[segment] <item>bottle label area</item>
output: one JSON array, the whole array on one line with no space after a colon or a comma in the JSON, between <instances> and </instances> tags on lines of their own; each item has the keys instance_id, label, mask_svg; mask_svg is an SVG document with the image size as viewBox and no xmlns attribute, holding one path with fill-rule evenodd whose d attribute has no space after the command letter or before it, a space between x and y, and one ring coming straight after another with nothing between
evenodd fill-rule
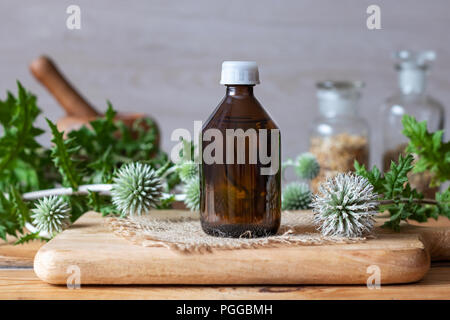
<instances>
[{"instance_id":1,"label":"bottle label area","mask_svg":"<svg viewBox=\"0 0 450 320\"><path fill-rule=\"evenodd\" d=\"M194 162L209 165L254 165L258 166L260 175L276 175L280 169L280 129L265 129L243 128L224 129L212 128L207 129L200 133L201 121L196 121L194 125L194 136L200 137L194 140L194 150L190 147L186 149L186 144L179 140L192 141L190 133L185 129L176 129L172 135L172 140L176 141L180 141L173 149L171 153L172 160L176 163L181 160L180 153L182 153L183 160L194 159ZM192 156L192 151L194 151L194 156Z\"/></svg>"},{"instance_id":2,"label":"bottle label area","mask_svg":"<svg viewBox=\"0 0 450 320\"><path fill-rule=\"evenodd\" d=\"M280 157L279 153L280 147L280 133L279 129L255 129L251 128L244 131L243 129L227 129L223 130L215 129L207 129L203 134L202 144L204 144L202 156L204 164L224 164L231 165L235 164L239 165L241 164L260 165L260 175L273 175L277 173L280 168Z\"/></svg>"}]
</instances>

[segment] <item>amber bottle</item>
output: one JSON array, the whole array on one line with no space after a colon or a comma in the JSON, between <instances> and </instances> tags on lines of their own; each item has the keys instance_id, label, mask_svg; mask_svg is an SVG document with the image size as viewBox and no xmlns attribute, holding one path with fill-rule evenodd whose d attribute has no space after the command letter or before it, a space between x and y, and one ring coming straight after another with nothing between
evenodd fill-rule
<instances>
[{"instance_id":1,"label":"amber bottle","mask_svg":"<svg viewBox=\"0 0 450 320\"><path fill-rule=\"evenodd\" d=\"M200 172L201 201L200 206L202 228L207 234L225 237L259 237L275 234L279 228L281 215L281 179L280 134L277 126L253 95L254 85L259 83L257 63L240 61L225 61L222 66L222 75L221 84L226 85L226 95L204 125L202 131L202 151L203 159ZM208 145L216 141L215 150ZM207 155L215 157L214 161L206 159ZM217 143L221 135L223 139L221 145ZM242 133L240 142L238 132Z\"/></svg>"}]
</instances>

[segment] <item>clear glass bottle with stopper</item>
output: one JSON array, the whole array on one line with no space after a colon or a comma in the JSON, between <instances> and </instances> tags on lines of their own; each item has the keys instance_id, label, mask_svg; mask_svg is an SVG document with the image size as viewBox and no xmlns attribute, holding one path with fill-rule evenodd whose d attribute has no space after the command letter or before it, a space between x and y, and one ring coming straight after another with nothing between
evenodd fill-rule
<instances>
[{"instance_id":1,"label":"clear glass bottle with stopper","mask_svg":"<svg viewBox=\"0 0 450 320\"><path fill-rule=\"evenodd\" d=\"M397 161L400 154L404 153L408 140L402 133L403 126L401 122L403 115L407 114L413 116L419 121L427 120L428 131L434 131L443 129L444 123L444 108L440 102L429 96L426 92L426 88L427 72L432 61L435 60L436 54L432 51L425 51L415 52L403 50L396 53L395 57L397 61L395 67L398 73L399 91L395 94L387 99L382 108L383 171L389 170L391 161ZM411 185L424 193L426 197L433 197L437 189L428 187L432 176L426 171L425 173L411 175L410 178Z\"/></svg>"},{"instance_id":2,"label":"clear glass bottle with stopper","mask_svg":"<svg viewBox=\"0 0 450 320\"><path fill-rule=\"evenodd\" d=\"M320 165L320 171L318 176L312 181L311 186L313 192L317 192L321 182L342 172L354 171L354 159L367 166L369 161L369 133L367 121L358 115L358 108L362 89L365 83L358 81L325 81L317 83L317 94L319 110L319 115L313 124L310 136L310 152L315 155Z\"/></svg>"}]
</instances>

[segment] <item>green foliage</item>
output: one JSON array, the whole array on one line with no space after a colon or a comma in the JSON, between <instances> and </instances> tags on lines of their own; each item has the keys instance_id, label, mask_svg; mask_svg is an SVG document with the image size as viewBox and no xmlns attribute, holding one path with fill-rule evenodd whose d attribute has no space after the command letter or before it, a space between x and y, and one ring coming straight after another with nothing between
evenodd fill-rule
<instances>
[{"instance_id":1,"label":"green foliage","mask_svg":"<svg viewBox=\"0 0 450 320\"><path fill-rule=\"evenodd\" d=\"M47 119L46 120L49 126L53 135L52 141L54 144L51 155L55 165L58 169L63 178L63 185L67 187L71 187L72 189L76 190L80 184L82 179L81 177L81 173L78 172L76 165L72 157L75 152L77 152L80 147L76 145L74 140L75 139L71 138L64 140L63 136L63 132L58 131L57 126Z\"/></svg>"},{"instance_id":2,"label":"green foliage","mask_svg":"<svg viewBox=\"0 0 450 320\"><path fill-rule=\"evenodd\" d=\"M0 103L0 108L3 109L0 117L0 121L4 129L4 134L0 141L0 153L2 156L0 160L0 172L3 172L5 169L10 168L15 160L21 157L21 154L29 149L34 149L40 146L35 140L35 137L41 134L43 131L33 126L34 121L40 112L36 105L36 98L25 90L18 81L18 96L17 100L10 92L6 101Z\"/></svg>"},{"instance_id":3,"label":"green foliage","mask_svg":"<svg viewBox=\"0 0 450 320\"><path fill-rule=\"evenodd\" d=\"M36 128L33 124L40 112L36 104L36 97L24 89L20 82L17 82L18 89L17 98L9 91L6 100L0 102L0 123L3 128L3 136L0 137L0 189L4 192L10 185L14 185L21 192L47 187L46 177L54 173L52 170L46 170L51 162L48 157L42 157L47 154L35 139L44 132L40 129Z\"/></svg>"},{"instance_id":4,"label":"green foliage","mask_svg":"<svg viewBox=\"0 0 450 320\"><path fill-rule=\"evenodd\" d=\"M160 210L169 209L171 208L172 204L175 200L175 195L172 194L166 197L162 197L159 202L156 206L156 209Z\"/></svg>"},{"instance_id":5,"label":"green foliage","mask_svg":"<svg viewBox=\"0 0 450 320\"><path fill-rule=\"evenodd\" d=\"M68 135L69 140L73 140L78 147L73 154L73 159L84 163L83 183L111 183L113 178L114 170L122 166L123 164L137 161L144 162L150 165L154 168L158 168L170 162L166 154L157 148L158 130L155 124L149 118L143 118L134 122L131 128L127 126L121 121L115 121L116 114L110 102L108 102L108 108L104 117L95 120L90 122L90 129L85 126L77 130L71 131ZM174 178L175 174L168 178L170 179Z\"/></svg>"},{"instance_id":6,"label":"green foliage","mask_svg":"<svg viewBox=\"0 0 450 320\"><path fill-rule=\"evenodd\" d=\"M115 215L120 215L120 213L116 208L111 202L111 198L108 196L100 195L99 193L93 192L89 192L89 194L87 202L87 206L89 210L93 210L93 211L102 213L102 216ZM84 210L83 206L79 211L80 211ZM83 211L81 214L84 213Z\"/></svg>"},{"instance_id":7,"label":"green foliage","mask_svg":"<svg viewBox=\"0 0 450 320\"><path fill-rule=\"evenodd\" d=\"M404 157L400 155L397 163L392 161L389 171L382 175L378 168L374 166L372 170L367 170L364 165L360 165L356 160L354 165L356 170L356 174L366 178L374 186L374 191L380 195L381 204L380 211L389 211L390 215L390 220L384 225L398 231L401 220L414 220L420 222L425 222L429 218L436 218L440 215L450 217L449 203L449 189L441 194L437 193L436 197L437 205L429 205L423 202L423 195L409 185L407 174L413 170L413 157L410 153ZM383 205L383 201L389 203Z\"/></svg>"},{"instance_id":8,"label":"green foliage","mask_svg":"<svg viewBox=\"0 0 450 320\"><path fill-rule=\"evenodd\" d=\"M21 217L18 217L13 203L2 193L0 193L0 237L5 241L7 235L17 236L18 232L20 234L22 230Z\"/></svg>"},{"instance_id":9,"label":"green foliage","mask_svg":"<svg viewBox=\"0 0 450 320\"><path fill-rule=\"evenodd\" d=\"M439 215L450 217L450 192L448 188L441 193L436 193L435 202L424 200L423 194L412 188L408 181L408 172L418 173L426 171L431 171L433 178L430 186L437 186L450 179L450 142L442 143L443 130L432 133L428 132L426 121L419 122L412 116L404 115L402 121L404 127L403 134L410 140L406 151L410 153L404 157L400 156L397 163L391 162L390 170L382 175L376 166L370 171L355 161L355 168L358 175L366 177L374 187L375 191L381 195L381 201L392 203L379 206L381 210L388 210L390 214L390 219L385 225L396 230L400 229L399 225L402 220L415 220L419 222L425 222L429 218L437 219ZM419 158L414 163L412 154L416 154Z\"/></svg>"},{"instance_id":10,"label":"green foliage","mask_svg":"<svg viewBox=\"0 0 450 320\"><path fill-rule=\"evenodd\" d=\"M407 151L418 155L418 160L414 165L413 172L417 173L429 170L434 176L430 186L435 186L439 185L443 182L450 180L450 142L442 142L443 133L442 129L433 133L428 132L426 121L419 122L413 117L405 114L402 119L403 128L403 134L409 138L409 144L407 148Z\"/></svg>"},{"instance_id":11,"label":"green foliage","mask_svg":"<svg viewBox=\"0 0 450 320\"><path fill-rule=\"evenodd\" d=\"M14 243L15 245L22 244L35 240L47 241L49 239L41 237L39 234L39 232L32 232L34 233L29 233L24 235L20 238Z\"/></svg>"},{"instance_id":12,"label":"green foliage","mask_svg":"<svg viewBox=\"0 0 450 320\"><path fill-rule=\"evenodd\" d=\"M48 155L35 139L44 132L40 129L36 128L33 124L40 112L36 104L36 97L24 89L20 82L17 82L17 97L8 91L6 100L0 100L0 123L3 129L3 134L0 138L0 238L6 239L6 235L21 236L26 222L30 221L30 212L20 195L20 193L47 187L46 178L56 170L45 170L51 162L49 158L43 159L43 155Z\"/></svg>"},{"instance_id":13,"label":"green foliage","mask_svg":"<svg viewBox=\"0 0 450 320\"><path fill-rule=\"evenodd\" d=\"M167 155L157 147L159 133L155 124L146 118L134 122L131 128L120 121L115 121L116 113L109 102L105 115L76 130L69 132L66 137L59 131L54 123L46 119L52 135L52 146L49 150L41 146L35 139L45 131L33 126L40 112L36 102L36 97L29 92L18 82L17 97L8 92L5 100L0 100L0 124L3 129L3 134L0 138L0 238L6 239L7 234L17 237L23 236L16 243L21 243L39 238L38 234L23 234L24 225L32 220L30 210L31 204L22 200L21 193L58 187L62 185L76 190L81 184L104 183L111 183L116 170L124 164L138 161L145 163L156 170L163 168L168 169L173 166ZM111 203L111 198L94 193L87 196L77 196L65 197L72 209L71 222L75 221L85 212L91 210L99 211L105 215L118 213ZM166 176L168 192L180 181L177 172L172 171ZM174 199L170 197L161 201L160 208L167 208Z\"/></svg>"}]
</instances>

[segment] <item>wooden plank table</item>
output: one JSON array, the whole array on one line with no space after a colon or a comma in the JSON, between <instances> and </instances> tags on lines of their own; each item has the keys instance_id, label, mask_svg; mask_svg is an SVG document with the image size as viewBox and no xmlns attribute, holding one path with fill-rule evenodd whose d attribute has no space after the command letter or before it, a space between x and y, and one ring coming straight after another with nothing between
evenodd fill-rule
<instances>
[{"instance_id":1,"label":"wooden plank table","mask_svg":"<svg viewBox=\"0 0 450 320\"><path fill-rule=\"evenodd\" d=\"M46 284L37 278L32 268L32 263L34 255L42 243L37 241L14 247L11 243L0 243L0 299L218 299L222 300L233 299L243 300L248 299L388 299L450 299L450 262L441 262L433 263L429 272L420 282L402 285L382 285L380 289L369 290L366 286L83 286L79 289L69 289L65 286L57 286ZM438 222L431 221L429 225L450 225L450 220L441 218Z\"/></svg>"}]
</instances>

